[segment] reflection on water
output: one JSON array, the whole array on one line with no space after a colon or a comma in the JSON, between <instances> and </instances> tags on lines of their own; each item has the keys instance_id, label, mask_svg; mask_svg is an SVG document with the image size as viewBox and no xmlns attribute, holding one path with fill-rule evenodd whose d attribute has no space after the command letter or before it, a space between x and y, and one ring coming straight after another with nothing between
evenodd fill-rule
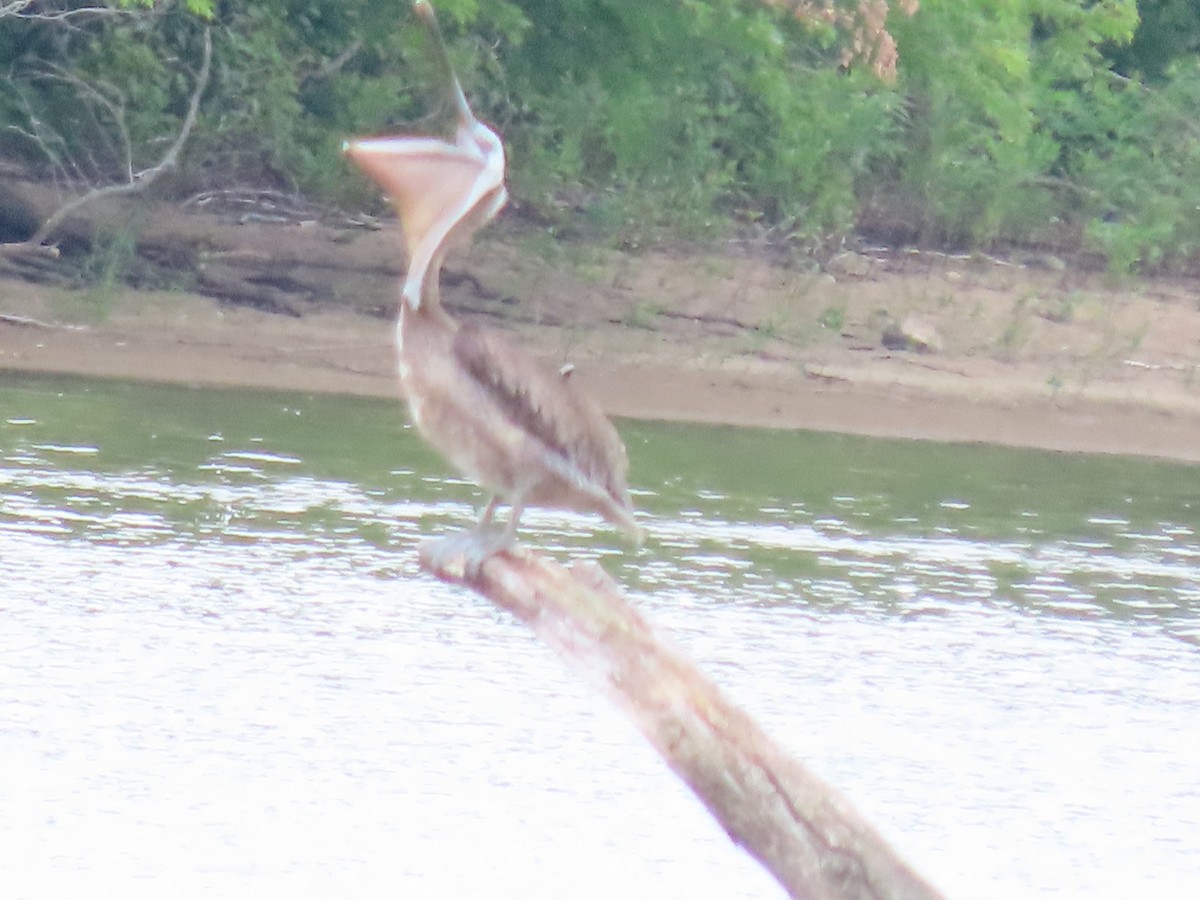
<instances>
[{"instance_id":1,"label":"reflection on water","mask_svg":"<svg viewBox=\"0 0 1200 900\"><path fill-rule=\"evenodd\" d=\"M616 714L576 683L528 634L481 600L419 575L412 560L416 540L470 523L476 498L411 437L395 404L378 401L180 389L6 376L0 383L0 878L10 896L779 897L779 891L721 832ZM784 743L852 798L916 866L956 898L1200 896L1200 482L1194 469L1159 463L777 433L632 424L623 426L650 543L637 555L590 519L530 511L526 539L559 555L600 557L645 608Z\"/></svg>"}]
</instances>

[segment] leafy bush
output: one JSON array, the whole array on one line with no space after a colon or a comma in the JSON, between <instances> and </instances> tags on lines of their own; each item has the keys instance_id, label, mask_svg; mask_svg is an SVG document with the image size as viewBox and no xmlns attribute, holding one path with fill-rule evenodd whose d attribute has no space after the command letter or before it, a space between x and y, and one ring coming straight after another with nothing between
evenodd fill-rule
<instances>
[{"instance_id":1,"label":"leafy bush","mask_svg":"<svg viewBox=\"0 0 1200 900\"><path fill-rule=\"evenodd\" d=\"M895 129L889 113L895 95L868 75L836 71L836 51L819 35L778 10L734 0L641 4L617 2L522 0L520 6L530 22L524 43L504 62L512 96L521 98L498 116L508 121L517 193L551 216L565 192L590 220L697 235L716 230L733 215L770 224L789 223L806 237L844 231L854 219L856 181L874 155L884 152Z\"/></svg>"},{"instance_id":2,"label":"leafy bush","mask_svg":"<svg viewBox=\"0 0 1200 900\"><path fill-rule=\"evenodd\" d=\"M746 224L814 246L839 240L856 229L895 240L973 246L1019 241L1099 253L1117 270L1181 263L1196 253L1200 234L1200 142L1193 116L1200 97L1200 15L1187 0L1144 0L1141 28L1135 0L921 0L843 0L832 6L810 0L494 0L438 0L454 63L478 112L501 130L509 147L513 193L523 210L560 234L583 231L633 242L710 236ZM0 156L21 156L63 176L94 181L123 178L155 159L185 114L203 28L214 36L213 73L187 154L190 186L258 185L297 190L338 202L365 202L375 194L340 160L340 141L348 135L398 129L438 132L446 125L440 74L408 0L264 0L236 3L120 1L127 13L57 20L0 17ZM60 10L81 6L77 0L46 0L38 8Z\"/></svg>"},{"instance_id":3,"label":"leafy bush","mask_svg":"<svg viewBox=\"0 0 1200 900\"><path fill-rule=\"evenodd\" d=\"M1063 149L1059 138L1046 124L1045 115L1061 103L1061 94L1077 94L1108 77L1097 47L1103 42L1127 38L1137 20L1132 0L1093 5L1073 0L1021 0L1004 3L963 4L949 0L925 0L919 15L896 23L906 107L905 146L892 177L892 187L904 200L903 207L917 211L912 235L919 239L977 246L1001 239L1039 240L1048 236L1062 201L1050 181Z\"/></svg>"},{"instance_id":4,"label":"leafy bush","mask_svg":"<svg viewBox=\"0 0 1200 900\"><path fill-rule=\"evenodd\" d=\"M1164 81L1153 89L1115 76L1084 103L1064 111L1063 118L1078 126L1080 117L1089 116L1085 124L1089 139L1072 141L1063 166L1077 184L1077 218L1082 224L1084 248L1100 253L1114 270L1123 272L1165 265L1178 265L1195 259L1200 241L1200 129L1191 111L1200 108L1200 63L1193 60L1164 71Z\"/></svg>"}]
</instances>

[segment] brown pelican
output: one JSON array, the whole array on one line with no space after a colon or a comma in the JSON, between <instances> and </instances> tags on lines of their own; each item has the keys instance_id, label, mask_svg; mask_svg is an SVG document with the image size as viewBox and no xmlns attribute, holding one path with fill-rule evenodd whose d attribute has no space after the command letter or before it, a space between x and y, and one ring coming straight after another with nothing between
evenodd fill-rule
<instances>
[{"instance_id":1,"label":"brown pelican","mask_svg":"<svg viewBox=\"0 0 1200 900\"><path fill-rule=\"evenodd\" d=\"M564 375L547 372L498 333L452 319L440 303L439 280L444 256L450 246L464 241L496 215L507 200L504 146L496 133L473 116L450 62L430 4L417 0L413 8L429 28L446 69L457 114L457 127L453 142L433 137L388 137L348 141L345 154L388 193L400 218L408 268L402 284L396 339L401 387L417 429L453 466L491 493L477 529L445 543L444 555L464 553L471 568L513 542L522 510L531 505L597 513L641 541L626 483L627 454L616 430L595 404ZM512 506L506 528L498 529L491 522L501 499Z\"/></svg>"}]
</instances>

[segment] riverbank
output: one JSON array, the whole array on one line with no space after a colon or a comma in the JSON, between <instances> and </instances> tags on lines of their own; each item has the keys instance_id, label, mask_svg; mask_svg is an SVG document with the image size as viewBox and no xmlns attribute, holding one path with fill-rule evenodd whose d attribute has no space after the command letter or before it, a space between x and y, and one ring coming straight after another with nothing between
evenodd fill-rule
<instances>
[{"instance_id":1,"label":"riverbank","mask_svg":"<svg viewBox=\"0 0 1200 900\"><path fill-rule=\"evenodd\" d=\"M1200 290L1184 280L1113 284L1101 277L1070 272L1050 257L1019 261L880 251L846 255L813 272L740 246L717 252L628 254L548 242L543 235L501 230L501 238L482 241L447 264L447 298L456 314L505 329L550 365L573 362L580 380L614 416L833 431L877 436L1003 444L1065 451L1131 454L1200 462ZM0 278L0 370L35 371L218 385L394 396L388 309L397 275L394 227L348 230L314 223L250 224L176 214L152 230L157 242L183 233L202 248L202 284L241 285L243 296L218 298L191 290L129 291L119 286L75 290ZM271 263L270 278L230 274L231 265ZM266 302L254 306L256 284Z\"/></svg>"}]
</instances>

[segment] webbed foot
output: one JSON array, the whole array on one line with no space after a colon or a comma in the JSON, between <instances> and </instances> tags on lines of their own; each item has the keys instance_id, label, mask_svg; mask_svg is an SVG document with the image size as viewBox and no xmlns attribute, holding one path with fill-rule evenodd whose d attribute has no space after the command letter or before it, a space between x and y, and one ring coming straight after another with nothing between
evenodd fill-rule
<instances>
[{"instance_id":1,"label":"webbed foot","mask_svg":"<svg viewBox=\"0 0 1200 900\"><path fill-rule=\"evenodd\" d=\"M452 534L443 538L425 542L418 549L423 562L430 569L453 571L461 566L463 579L470 582L477 579L485 562L490 558L502 552L515 544L515 540L507 529L486 526Z\"/></svg>"}]
</instances>

